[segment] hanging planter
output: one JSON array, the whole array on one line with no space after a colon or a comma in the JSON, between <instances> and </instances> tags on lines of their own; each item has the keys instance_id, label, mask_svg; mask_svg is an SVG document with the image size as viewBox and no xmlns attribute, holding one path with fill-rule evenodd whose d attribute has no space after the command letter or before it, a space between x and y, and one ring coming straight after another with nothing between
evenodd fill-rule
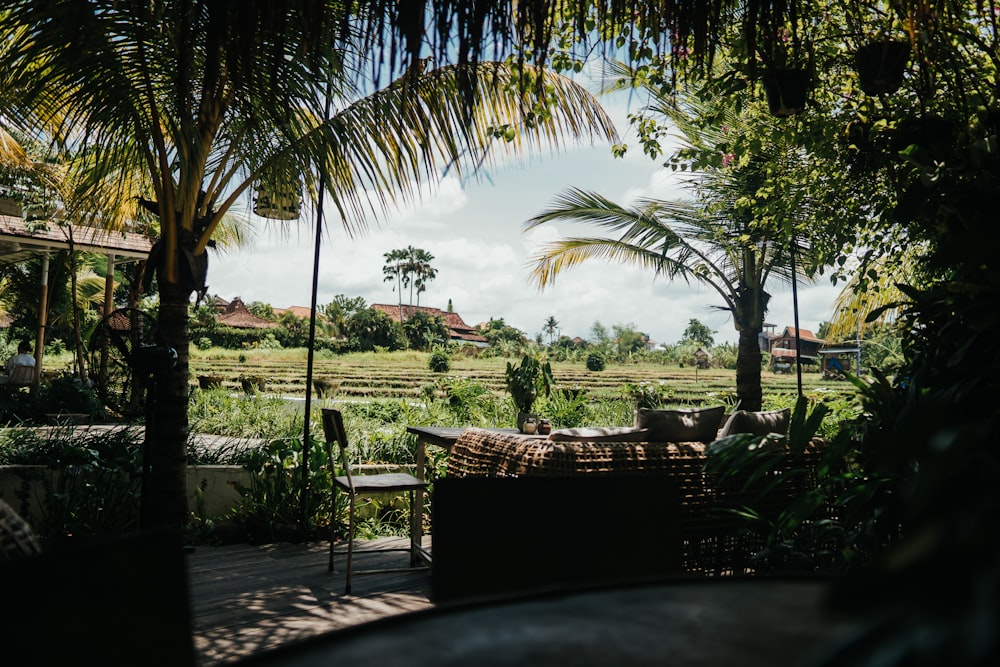
<instances>
[{"instance_id":1,"label":"hanging planter","mask_svg":"<svg viewBox=\"0 0 1000 667\"><path fill-rule=\"evenodd\" d=\"M861 89L868 95L888 94L897 91L902 84L903 75L911 52L910 42L884 40L866 44L859 49L854 59Z\"/></svg>"},{"instance_id":2,"label":"hanging planter","mask_svg":"<svg viewBox=\"0 0 1000 667\"><path fill-rule=\"evenodd\" d=\"M257 195L254 201L254 213L262 217L281 220L291 220L299 218L301 206L301 194L299 184L279 186L261 182L257 188Z\"/></svg>"},{"instance_id":3,"label":"hanging planter","mask_svg":"<svg viewBox=\"0 0 1000 667\"><path fill-rule=\"evenodd\" d=\"M765 93L770 113L778 117L786 117L798 114L804 110L810 82L810 73L807 69L774 68L764 73L763 78Z\"/></svg>"}]
</instances>

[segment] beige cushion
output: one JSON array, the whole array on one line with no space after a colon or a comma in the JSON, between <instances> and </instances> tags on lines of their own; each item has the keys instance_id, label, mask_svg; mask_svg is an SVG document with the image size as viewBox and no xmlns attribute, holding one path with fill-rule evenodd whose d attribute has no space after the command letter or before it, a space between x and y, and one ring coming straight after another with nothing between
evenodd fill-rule
<instances>
[{"instance_id":1,"label":"beige cushion","mask_svg":"<svg viewBox=\"0 0 1000 667\"><path fill-rule=\"evenodd\" d=\"M554 441L599 442L639 442L648 441L649 430L630 427L592 427L588 428L575 428L552 430L547 439Z\"/></svg>"},{"instance_id":2,"label":"beige cushion","mask_svg":"<svg viewBox=\"0 0 1000 667\"><path fill-rule=\"evenodd\" d=\"M731 414L717 437L721 438L731 435L744 433L762 436L772 433L787 434L790 417L790 408L786 408L778 410L757 412L738 410Z\"/></svg>"},{"instance_id":3,"label":"beige cushion","mask_svg":"<svg viewBox=\"0 0 1000 667\"><path fill-rule=\"evenodd\" d=\"M636 417L636 429L650 429L649 440L655 442L710 442L714 440L725 415L725 405L720 405L707 408L683 409L655 409L639 408Z\"/></svg>"}]
</instances>

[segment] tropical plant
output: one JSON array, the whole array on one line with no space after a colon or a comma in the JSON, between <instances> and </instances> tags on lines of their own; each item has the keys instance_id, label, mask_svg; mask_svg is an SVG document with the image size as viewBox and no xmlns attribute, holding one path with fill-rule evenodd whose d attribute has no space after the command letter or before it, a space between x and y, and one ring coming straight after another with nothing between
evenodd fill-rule
<instances>
[{"instance_id":1,"label":"tropical plant","mask_svg":"<svg viewBox=\"0 0 1000 667\"><path fill-rule=\"evenodd\" d=\"M444 317L439 315L431 315L424 311L416 311L401 325L409 344L409 348L417 350L427 350L436 345L448 344L450 332Z\"/></svg>"},{"instance_id":2,"label":"tropical plant","mask_svg":"<svg viewBox=\"0 0 1000 667\"><path fill-rule=\"evenodd\" d=\"M522 413L530 413L535 402L539 395L549 395L554 382L549 362L542 363L537 357L525 354L518 365L507 362L505 372L505 381L516 408Z\"/></svg>"},{"instance_id":3,"label":"tropical plant","mask_svg":"<svg viewBox=\"0 0 1000 667\"><path fill-rule=\"evenodd\" d=\"M682 341L688 341L696 343L710 349L714 344L713 332L708 326L696 319L690 319L688 325L685 329L682 335Z\"/></svg>"},{"instance_id":4,"label":"tropical plant","mask_svg":"<svg viewBox=\"0 0 1000 667\"><path fill-rule=\"evenodd\" d=\"M573 189L561 195L552 207L525 223L528 230L552 222L580 222L617 234L610 237L574 237L547 244L532 257L532 279L543 289L560 273L590 259L604 259L652 270L658 276L695 280L712 288L721 298L739 333L736 388L742 408L759 411L762 399L760 375L761 361L759 341L770 296L765 288L771 279L789 282L796 272L805 280L804 266L812 266L811 246L800 246L781 225L757 218L755 202L777 196L762 177L769 162L787 158L787 147L762 145L748 160L702 167L698 178L686 182L696 201L664 201L644 198L631 207L620 206L600 195ZM749 121L732 106L700 103L692 98L688 109L674 108L671 113L678 121L688 146L716 145ZM689 114L705 114L716 113L717 125L702 128L689 122ZM800 260L797 267L792 256L793 247Z\"/></svg>"},{"instance_id":5,"label":"tropical plant","mask_svg":"<svg viewBox=\"0 0 1000 667\"><path fill-rule=\"evenodd\" d=\"M419 186L439 179L441 166L475 169L496 152L517 153L530 148L525 133L556 141L564 135L614 137L613 125L588 92L570 80L532 68L473 62L436 68L414 58L405 74L387 85L360 85L373 36L383 34L385 14L331 1L291 5L259 1L235 4L192 0L131 0L102 3L13 1L6 4L0 26L0 70L4 91L0 115L26 131L72 132L54 137L58 144L76 144L77 202L121 191L126 182L146 185L142 204L159 217L161 237L150 257L147 284L155 277L159 292L158 327L179 353L175 367L158 377L157 400L147 431L153 454L149 520L154 525L180 526L187 516L183 448L189 426L186 414L189 344L186 313L191 294L205 291L208 248L224 215L258 187L273 187L295 199L301 189L314 203L329 196L349 232L365 226L366 214L415 195ZM405 23L423 22L419 11ZM480 77L491 85L474 86Z\"/></svg>"}]
</instances>

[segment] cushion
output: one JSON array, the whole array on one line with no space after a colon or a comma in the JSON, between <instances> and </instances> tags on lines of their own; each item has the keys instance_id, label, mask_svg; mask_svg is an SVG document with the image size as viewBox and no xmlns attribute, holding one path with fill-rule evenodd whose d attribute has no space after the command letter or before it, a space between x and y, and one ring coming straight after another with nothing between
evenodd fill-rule
<instances>
[{"instance_id":1,"label":"cushion","mask_svg":"<svg viewBox=\"0 0 1000 667\"><path fill-rule=\"evenodd\" d=\"M599 442L641 442L649 440L649 430L630 427L593 427L589 428L575 428L552 430L547 439L554 441Z\"/></svg>"},{"instance_id":2,"label":"cushion","mask_svg":"<svg viewBox=\"0 0 1000 667\"><path fill-rule=\"evenodd\" d=\"M639 408L636 417L636 429L650 429L649 440L655 442L710 442L716 439L717 433L725 415L726 406L722 405L706 408L684 409L655 409Z\"/></svg>"},{"instance_id":3,"label":"cushion","mask_svg":"<svg viewBox=\"0 0 1000 667\"><path fill-rule=\"evenodd\" d=\"M778 410L758 412L751 412L740 410L733 412L726 421L718 436L720 439L729 435L745 433L762 436L772 433L787 434L790 418L790 407Z\"/></svg>"}]
</instances>

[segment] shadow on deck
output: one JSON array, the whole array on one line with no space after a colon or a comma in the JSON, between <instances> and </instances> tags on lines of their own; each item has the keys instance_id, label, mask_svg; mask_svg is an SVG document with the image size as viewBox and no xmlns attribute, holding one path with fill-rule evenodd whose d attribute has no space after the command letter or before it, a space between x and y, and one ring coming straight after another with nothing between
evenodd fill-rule
<instances>
[{"instance_id":1,"label":"shadow on deck","mask_svg":"<svg viewBox=\"0 0 1000 667\"><path fill-rule=\"evenodd\" d=\"M430 608L430 573L421 571L354 576L352 595L344 595L343 560L338 561L338 572L327 573L327 543L294 544L281 543L258 546L197 547L187 558L194 643L198 665L222 665L327 632L401 614ZM374 553L381 549L406 545L406 537L356 542L355 558L365 558L355 569L404 565L409 556L402 552Z\"/></svg>"}]
</instances>

